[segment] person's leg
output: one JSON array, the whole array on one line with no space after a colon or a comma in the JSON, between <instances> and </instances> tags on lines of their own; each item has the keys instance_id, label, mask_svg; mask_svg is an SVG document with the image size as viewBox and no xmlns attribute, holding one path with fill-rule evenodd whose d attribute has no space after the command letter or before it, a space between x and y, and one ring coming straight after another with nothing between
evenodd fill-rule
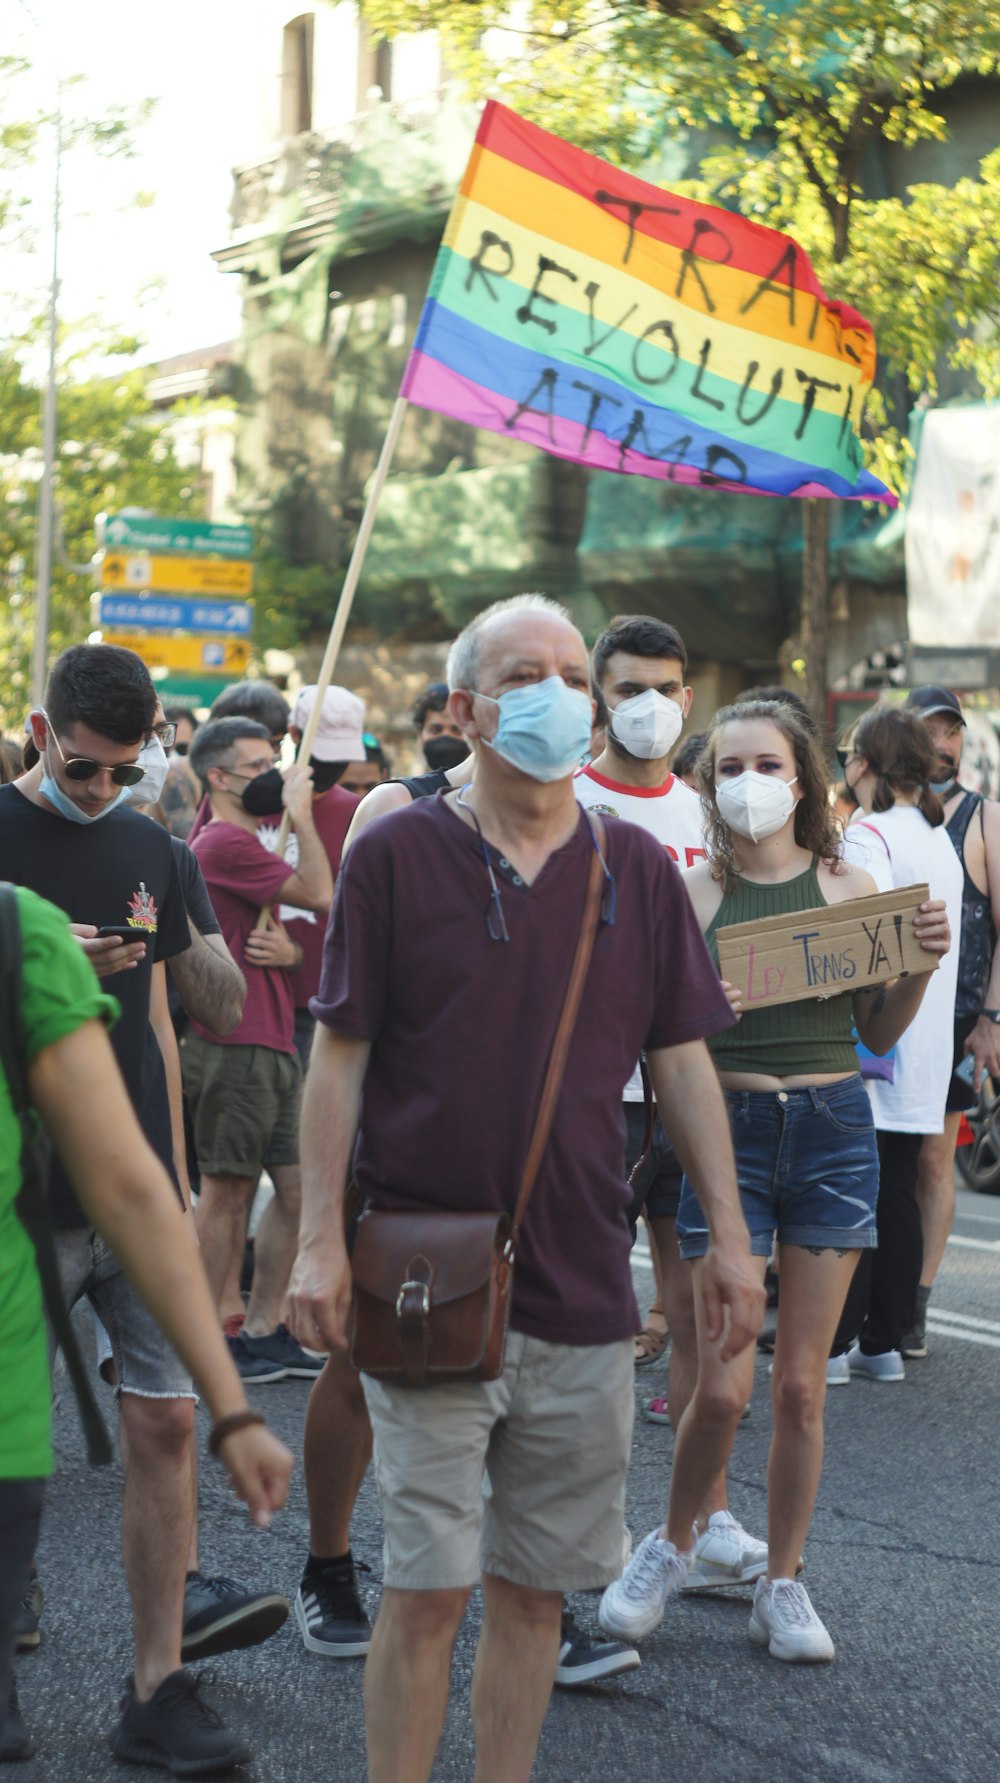
<instances>
[{"instance_id":1,"label":"person's leg","mask_svg":"<svg viewBox=\"0 0 1000 1783\"><path fill-rule=\"evenodd\" d=\"M311 1553L317 1557L340 1557L349 1550L350 1517L372 1453L372 1431L360 1379L344 1352L333 1351L310 1393L306 1416L304 1443L304 1469L309 1511Z\"/></svg>"},{"instance_id":2,"label":"person's leg","mask_svg":"<svg viewBox=\"0 0 1000 1783\"><path fill-rule=\"evenodd\" d=\"M42 1479L0 1480L0 1761L30 1757L34 1747L21 1718L14 1683L13 1660L16 1641L16 1619L19 1606L28 1584L41 1521L44 1487Z\"/></svg>"},{"instance_id":3,"label":"person's leg","mask_svg":"<svg viewBox=\"0 0 1000 1783\"><path fill-rule=\"evenodd\" d=\"M227 1277L231 1269L242 1257L251 1197L255 1176L210 1172L203 1169L201 1177L201 1196L195 1214L196 1225L202 1261L216 1305L221 1308Z\"/></svg>"},{"instance_id":4,"label":"person's leg","mask_svg":"<svg viewBox=\"0 0 1000 1783\"><path fill-rule=\"evenodd\" d=\"M921 1225L916 1196L917 1166L923 1135L882 1131L877 1134L880 1170L880 1182L877 1207L878 1248L874 1253L868 1311L860 1336L861 1355L875 1356L898 1350L913 1321L923 1253Z\"/></svg>"},{"instance_id":5,"label":"person's leg","mask_svg":"<svg viewBox=\"0 0 1000 1783\"><path fill-rule=\"evenodd\" d=\"M448 1698L452 1648L470 1596L470 1589L402 1590L385 1587L365 1669L364 1694L369 1783L423 1783L429 1777L443 1727Z\"/></svg>"},{"instance_id":6,"label":"person's leg","mask_svg":"<svg viewBox=\"0 0 1000 1783\"><path fill-rule=\"evenodd\" d=\"M948 1112L942 1134L924 1135L919 1154L916 1190L923 1240L923 1265L920 1276L920 1285L930 1292L944 1256L954 1217L955 1201L954 1164L961 1112Z\"/></svg>"},{"instance_id":7,"label":"person's leg","mask_svg":"<svg viewBox=\"0 0 1000 1783\"><path fill-rule=\"evenodd\" d=\"M670 1334L670 1353L668 1371L668 1400L670 1420L675 1432L693 1395L698 1377L698 1350L695 1314L692 1265L681 1258L678 1246L675 1214L668 1217L653 1215L650 1221L655 1250L659 1258L662 1272L662 1303ZM720 1502L711 1504L711 1510L725 1506L725 1481L722 1477Z\"/></svg>"},{"instance_id":8,"label":"person's leg","mask_svg":"<svg viewBox=\"0 0 1000 1783\"><path fill-rule=\"evenodd\" d=\"M857 1250L838 1255L834 1248L816 1254L795 1244L781 1245L781 1310L773 1364L772 1395L774 1426L768 1466L768 1578L795 1578L815 1500L823 1459L823 1416L829 1348L859 1256Z\"/></svg>"},{"instance_id":9,"label":"person's leg","mask_svg":"<svg viewBox=\"0 0 1000 1783\"><path fill-rule=\"evenodd\" d=\"M735 1432L752 1390L755 1356L753 1345L727 1363L720 1360L721 1337L713 1343L706 1334L700 1284L702 1261L693 1263L693 1292L699 1364L696 1386L677 1430L671 1474L667 1517L660 1535L683 1553L691 1547L693 1526L700 1520L721 1476L724 1481ZM762 1281L767 1258L757 1256L754 1260Z\"/></svg>"},{"instance_id":10,"label":"person's leg","mask_svg":"<svg viewBox=\"0 0 1000 1783\"><path fill-rule=\"evenodd\" d=\"M252 1289L246 1313L245 1332L250 1337L262 1337L275 1330L282 1319L284 1301L297 1249L301 1198L301 1175L298 1165L271 1166L275 1193L264 1212L254 1238L254 1269Z\"/></svg>"},{"instance_id":11,"label":"person's leg","mask_svg":"<svg viewBox=\"0 0 1000 1783\"><path fill-rule=\"evenodd\" d=\"M475 1783L524 1783L530 1774L542 1723L551 1692L559 1646L562 1593L532 1589L487 1573L482 1578L484 1612L472 1683L472 1715L476 1739Z\"/></svg>"},{"instance_id":12,"label":"person's leg","mask_svg":"<svg viewBox=\"0 0 1000 1783\"><path fill-rule=\"evenodd\" d=\"M128 1439L128 1462L125 1479L122 1540L125 1573L133 1609L136 1693L140 1701L148 1700L167 1676L179 1668L185 1580L194 1516L190 1448L194 1427L194 1401L186 1398L146 1398L125 1390L121 1395L122 1417Z\"/></svg>"}]
</instances>

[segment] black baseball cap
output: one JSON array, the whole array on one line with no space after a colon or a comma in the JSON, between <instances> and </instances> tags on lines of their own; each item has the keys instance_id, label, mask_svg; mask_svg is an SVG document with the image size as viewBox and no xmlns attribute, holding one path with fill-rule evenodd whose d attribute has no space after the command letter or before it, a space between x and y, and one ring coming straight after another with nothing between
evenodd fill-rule
<instances>
[{"instance_id":1,"label":"black baseball cap","mask_svg":"<svg viewBox=\"0 0 1000 1783\"><path fill-rule=\"evenodd\" d=\"M952 692L942 687L932 685L914 689L908 695L905 705L916 710L925 718L935 714L946 713L956 718L964 727L966 723L959 698Z\"/></svg>"}]
</instances>

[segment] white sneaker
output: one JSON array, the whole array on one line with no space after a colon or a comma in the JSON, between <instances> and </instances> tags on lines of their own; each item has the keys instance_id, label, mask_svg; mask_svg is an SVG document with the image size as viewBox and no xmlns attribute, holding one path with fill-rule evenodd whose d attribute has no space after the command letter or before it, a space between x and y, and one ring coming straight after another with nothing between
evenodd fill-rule
<instances>
[{"instance_id":1,"label":"white sneaker","mask_svg":"<svg viewBox=\"0 0 1000 1783\"><path fill-rule=\"evenodd\" d=\"M905 1381L905 1370L900 1352L896 1350L870 1355L863 1354L859 1344L855 1344L848 1353L849 1374L870 1379L879 1383L886 1384Z\"/></svg>"},{"instance_id":2,"label":"white sneaker","mask_svg":"<svg viewBox=\"0 0 1000 1783\"><path fill-rule=\"evenodd\" d=\"M689 1569L681 1590L692 1592L724 1588L757 1579L766 1571L768 1555L767 1543L757 1540L747 1533L727 1509L712 1514L704 1531L694 1544Z\"/></svg>"},{"instance_id":3,"label":"white sneaker","mask_svg":"<svg viewBox=\"0 0 1000 1783\"><path fill-rule=\"evenodd\" d=\"M849 1384L851 1372L847 1353L836 1356L831 1356L828 1360L826 1374L826 1385L828 1389L837 1386Z\"/></svg>"},{"instance_id":4,"label":"white sneaker","mask_svg":"<svg viewBox=\"0 0 1000 1783\"><path fill-rule=\"evenodd\" d=\"M654 1630L662 1619L668 1598L682 1588L688 1569L688 1556L678 1554L673 1544L661 1538L658 1530L654 1530L640 1544L619 1579L605 1590L598 1611L598 1622L605 1633L626 1640L638 1639Z\"/></svg>"},{"instance_id":5,"label":"white sneaker","mask_svg":"<svg viewBox=\"0 0 1000 1783\"><path fill-rule=\"evenodd\" d=\"M820 1662L834 1660L835 1649L830 1635L815 1611L804 1587L795 1580L781 1579L769 1581L761 1577L755 1588L749 1628L750 1639L758 1645L766 1645L771 1655L787 1662Z\"/></svg>"}]
</instances>

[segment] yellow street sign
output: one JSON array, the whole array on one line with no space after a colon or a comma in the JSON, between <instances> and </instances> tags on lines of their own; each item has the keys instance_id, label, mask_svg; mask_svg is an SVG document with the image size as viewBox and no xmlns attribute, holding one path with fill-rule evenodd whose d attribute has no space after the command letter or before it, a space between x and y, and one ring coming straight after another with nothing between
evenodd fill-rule
<instances>
[{"instance_id":1,"label":"yellow street sign","mask_svg":"<svg viewBox=\"0 0 1000 1783\"><path fill-rule=\"evenodd\" d=\"M202 636L167 637L148 634L119 633L102 628L102 641L133 650L150 669L182 670L206 674L242 674L248 668L251 653L250 644L246 638L228 637L213 638Z\"/></svg>"},{"instance_id":2,"label":"yellow street sign","mask_svg":"<svg viewBox=\"0 0 1000 1783\"><path fill-rule=\"evenodd\" d=\"M99 569L100 587L112 590L150 590L156 592L187 592L217 596L250 595L253 584L253 566L250 562L180 555L170 556L106 551Z\"/></svg>"}]
</instances>

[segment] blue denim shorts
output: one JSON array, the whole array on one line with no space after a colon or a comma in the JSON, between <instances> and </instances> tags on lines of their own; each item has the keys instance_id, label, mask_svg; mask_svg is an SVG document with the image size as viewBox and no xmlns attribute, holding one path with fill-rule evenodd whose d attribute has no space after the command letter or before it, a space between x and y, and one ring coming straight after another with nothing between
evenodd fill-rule
<instances>
[{"instance_id":1,"label":"blue denim shorts","mask_svg":"<svg viewBox=\"0 0 1000 1783\"><path fill-rule=\"evenodd\" d=\"M871 1105L859 1074L833 1084L773 1092L725 1090L742 1208L750 1232L753 1255L768 1257L776 1234L779 1244L842 1249L874 1248L877 1244L875 1214L879 1183L879 1164ZM694 1190L684 1176L676 1229L682 1258L704 1257L709 1245L708 1229Z\"/></svg>"}]
</instances>

